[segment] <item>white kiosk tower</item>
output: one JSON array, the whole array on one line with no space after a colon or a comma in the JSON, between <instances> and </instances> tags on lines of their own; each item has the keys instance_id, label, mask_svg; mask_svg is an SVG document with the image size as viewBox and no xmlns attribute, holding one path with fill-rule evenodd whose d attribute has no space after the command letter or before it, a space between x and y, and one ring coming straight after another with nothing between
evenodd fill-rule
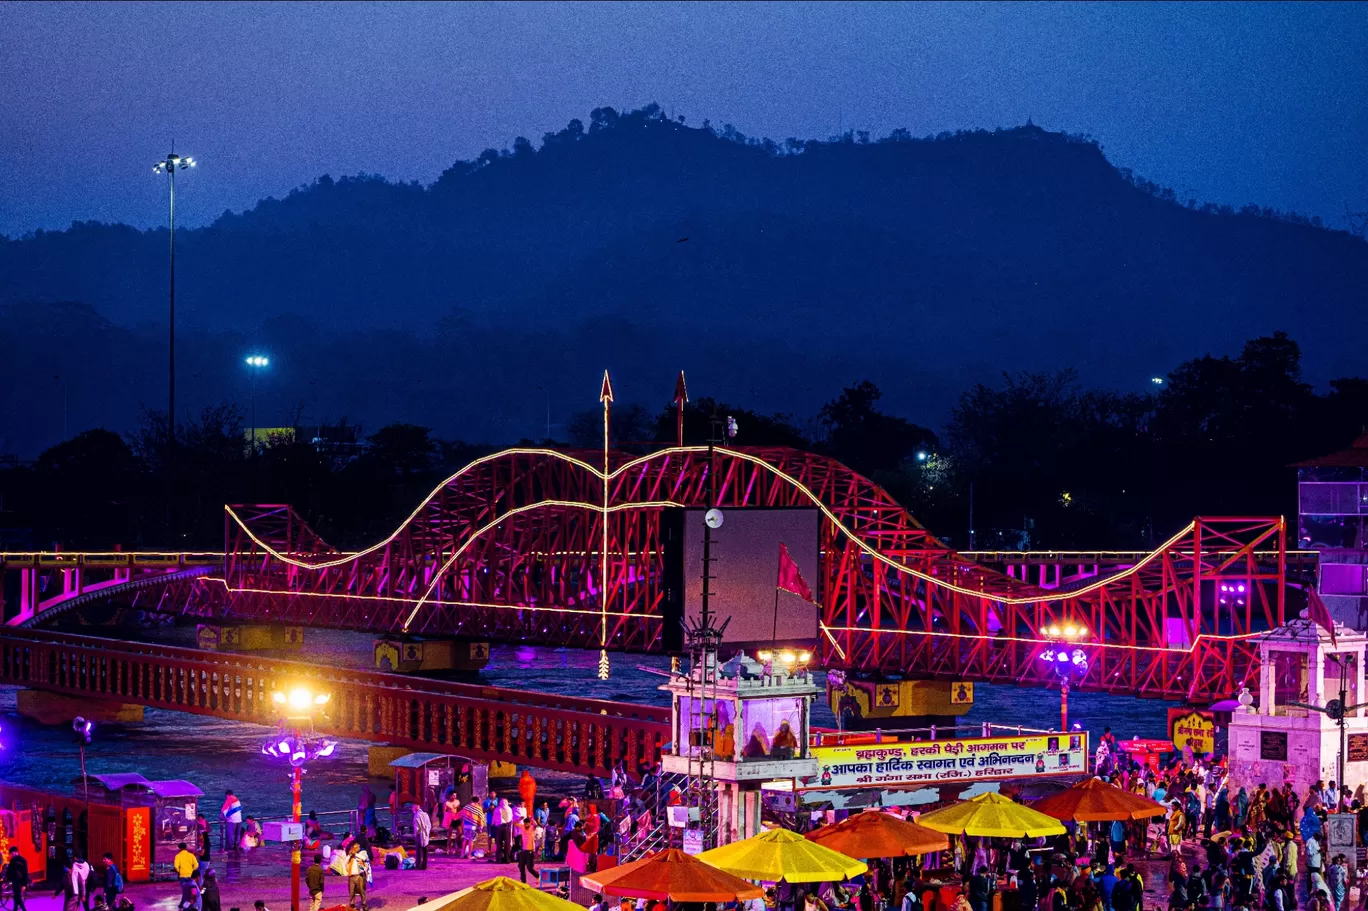
<instances>
[{"instance_id":1,"label":"white kiosk tower","mask_svg":"<svg viewBox=\"0 0 1368 911\"><path fill-rule=\"evenodd\" d=\"M1338 722L1340 705L1352 707L1366 701L1364 667L1368 636L1336 623L1334 645L1328 632L1303 616L1269 632L1261 642L1257 709L1247 687L1239 695L1242 708L1233 714L1229 725L1230 789L1244 787L1251 791L1263 782L1273 789L1289 781L1299 795L1318 779L1354 789L1368 781L1368 709L1360 708L1344 715L1344 725ZM1339 703L1341 688L1345 693L1345 703ZM1309 706L1328 708L1328 712L1317 711Z\"/></svg>"},{"instance_id":2,"label":"white kiosk tower","mask_svg":"<svg viewBox=\"0 0 1368 911\"><path fill-rule=\"evenodd\" d=\"M703 845L710 849L760 833L761 787L762 782L816 775L819 766L808 750L810 706L819 692L799 653L779 651L764 665L740 653L719 667L707 667L707 651L702 662L659 688L672 694L672 749L661 757L664 772L699 777L701 767L716 789L716 814L714 820L695 820L716 831L702 833Z\"/></svg>"}]
</instances>

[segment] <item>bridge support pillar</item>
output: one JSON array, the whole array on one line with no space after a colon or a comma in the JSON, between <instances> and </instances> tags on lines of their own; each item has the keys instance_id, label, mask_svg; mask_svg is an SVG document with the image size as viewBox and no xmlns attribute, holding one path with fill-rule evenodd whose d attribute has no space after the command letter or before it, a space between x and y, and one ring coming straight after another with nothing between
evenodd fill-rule
<instances>
[{"instance_id":1,"label":"bridge support pillar","mask_svg":"<svg viewBox=\"0 0 1368 911\"><path fill-rule=\"evenodd\" d=\"M243 652L273 650L300 650L304 641L304 626L258 625L229 626L225 625L202 624L197 627L197 645L201 650Z\"/></svg>"},{"instance_id":2,"label":"bridge support pillar","mask_svg":"<svg viewBox=\"0 0 1368 911\"><path fill-rule=\"evenodd\" d=\"M20 715L37 721L45 725L69 725L73 718L80 716L96 722L111 722L130 723L144 721L144 706L94 699L87 696L70 696L63 694L27 689L20 689L17 694L17 710Z\"/></svg>"},{"instance_id":3,"label":"bridge support pillar","mask_svg":"<svg viewBox=\"0 0 1368 911\"><path fill-rule=\"evenodd\" d=\"M433 640L405 637L383 637L374 640L374 659L376 669L384 672L403 673L438 671L480 671L487 665L489 660L489 643L449 639Z\"/></svg>"},{"instance_id":4,"label":"bridge support pillar","mask_svg":"<svg viewBox=\"0 0 1368 911\"><path fill-rule=\"evenodd\" d=\"M38 573L36 568L24 568L19 570L20 580L20 588L19 611L13 621L16 625L33 617L36 613L40 594L39 587Z\"/></svg>"}]
</instances>

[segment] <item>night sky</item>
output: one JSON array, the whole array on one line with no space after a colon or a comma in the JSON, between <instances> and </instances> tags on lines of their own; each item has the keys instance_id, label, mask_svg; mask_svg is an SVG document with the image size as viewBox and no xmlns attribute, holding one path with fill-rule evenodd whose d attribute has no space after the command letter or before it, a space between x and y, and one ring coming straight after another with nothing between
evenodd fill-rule
<instances>
[{"instance_id":1,"label":"night sky","mask_svg":"<svg viewBox=\"0 0 1368 911\"><path fill-rule=\"evenodd\" d=\"M771 138L827 138L843 127L882 133L904 126L917 136L964 128L1035 124L1096 137L1114 163L1202 201L1299 211L1342 227L1344 207L1368 210L1368 9L1366 4L674 4L98 4L0 3L0 232L13 236L86 218L151 226L164 220L165 188L150 167L170 146L201 159L202 167L180 186L182 223L198 225L326 174L368 172L428 183L455 160L555 129L601 105L630 109L655 100L669 112Z\"/></svg>"}]
</instances>

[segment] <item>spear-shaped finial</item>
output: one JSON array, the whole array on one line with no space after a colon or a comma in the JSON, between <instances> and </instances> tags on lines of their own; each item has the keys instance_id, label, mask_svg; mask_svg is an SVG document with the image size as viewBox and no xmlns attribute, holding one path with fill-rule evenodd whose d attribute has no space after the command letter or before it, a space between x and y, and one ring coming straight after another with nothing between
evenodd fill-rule
<instances>
[{"instance_id":1,"label":"spear-shaped finial","mask_svg":"<svg viewBox=\"0 0 1368 911\"><path fill-rule=\"evenodd\" d=\"M684 371L680 370L676 383L673 401L677 410L677 446L681 448L684 444L684 406L689 401Z\"/></svg>"}]
</instances>

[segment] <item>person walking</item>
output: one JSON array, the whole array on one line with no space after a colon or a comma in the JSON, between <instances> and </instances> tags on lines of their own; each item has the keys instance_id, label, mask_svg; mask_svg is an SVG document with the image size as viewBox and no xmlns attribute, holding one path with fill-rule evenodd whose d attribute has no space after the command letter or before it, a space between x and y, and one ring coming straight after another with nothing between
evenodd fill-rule
<instances>
[{"instance_id":1,"label":"person walking","mask_svg":"<svg viewBox=\"0 0 1368 911\"><path fill-rule=\"evenodd\" d=\"M310 898L310 911L320 911L323 901L325 885L325 872L322 866L323 858L321 854L314 854L313 862L307 869L305 873L305 882Z\"/></svg>"},{"instance_id":2,"label":"person walking","mask_svg":"<svg viewBox=\"0 0 1368 911\"><path fill-rule=\"evenodd\" d=\"M106 852L102 856L103 876L103 891L106 908L112 911L117 907L117 896L124 891L124 883L122 875L115 863L112 853Z\"/></svg>"},{"instance_id":3,"label":"person walking","mask_svg":"<svg viewBox=\"0 0 1368 911\"><path fill-rule=\"evenodd\" d=\"M348 908L356 908L358 899L360 911L368 911L366 896L367 878L367 870L369 866L369 858L357 842L352 842L347 851L344 871L348 879L349 898L348 903Z\"/></svg>"},{"instance_id":4,"label":"person walking","mask_svg":"<svg viewBox=\"0 0 1368 911\"><path fill-rule=\"evenodd\" d=\"M195 855L189 851L188 846L184 841L178 844L178 851L173 859L173 866L178 878L181 889L181 906L191 903L193 898L191 889L195 884L195 875L199 868L199 862Z\"/></svg>"},{"instance_id":5,"label":"person walking","mask_svg":"<svg viewBox=\"0 0 1368 911\"><path fill-rule=\"evenodd\" d=\"M478 801L470 800L461 810L461 837L458 847L459 856L463 858L469 858L473 850L474 843L481 832L485 830L487 821L485 813Z\"/></svg>"},{"instance_id":6,"label":"person walking","mask_svg":"<svg viewBox=\"0 0 1368 911\"><path fill-rule=\"evenodd\" d=\"M54 898L59 896L63 898L63 911L79 911L82 899L80 882L76 877L71 866L65 866L58 886L54 893Z\"/></svg>"},{"instance_id":7,"label":"person walking","mask_svg":"<svg viewBox=\"0 0 1368 911\"><path fill-rule=\"evenodd\" d=\"M519 827L520 848L517 858L520 878L523 883L527 883L529 872L534 878L539 876L535 866L537 830L537 823L533 817L527 816L522 819Z\"/></svg>"},{"instance_id":8,"label":"person walking","mask_svg":"<svg viewBox=\"0 0 1368 911\"><path fill-rule=\"evenodd\" d=\"M214 870L209 868L204 874L204 884L200 894L201 904L201 911L221 911L221 899L219 887Z\"/></svg>"},{"instance_id":9,"label":"person walking","mask_svg":"<svg viewBox=\"0 0 1368 911\"><path fill-rule=\"evenodd\" d=\"M1348 882L1348 871L1345 854L1336 854L1333 859L1326 876L1326 883L1329 890L1333 911L1344 911L1345 901L1347 896Z\"/></svg>"},{"instance_id":10,"label":"person walking","mask_svg":"<svg viewBox=\"0 0 1368 911\"><path fill-rule=\"evenodd\" d=\"M501 797L494 811L498 826L491 824L491 832L497 840L497 850L490 852L496 856L496 862L502 864L510 863L513 859L511 850L513 837L512 827L513 811L507 799Z\"/></svg>"},{"instance_id":11,"label":"person walking","mask_svg":"<svg viewBox=\"0 0 1368 911\"><path fill-rule=\"evenodd\" d=\"M1281 851L1281 870L1294 884L1298 879L1298 855L1299 849L1294 839L1294 832L1288 828L1284 833Z\"/></svg>"},{"instance_id":12,"label":"person walking","mask_svg":"<svg viewBox=\"0 0 1368 911\"><path fill-rule=\"evenodd\" d=\"M72 866L72 874L76 878L81 896L81 903L84 911L90 911L90 903L89 882L92 871L91 865L86 861L83 855L78 853L74 858Z\"/></svg>"},{"instance_id":13,"label":"person walking","mask_svg":"<svg viewBox=\"0 0 1368 911\"><path fill-rule=\"evenodd\" d=\"M234 794L232 790L226 790L224 803L221 808L222 833L221 850L238 850L240 838L240 830L243 820L243 807L241 802Z\"/></svg>"},{"instance_id":14,"label":"person walking","mask_svg":"<svg viewBox=\"0 0 1368 911\"><path fill-rule=\"evenodd\" d=\"M419 870L427 869L429 849L431 837L432 823L431 818L425 809L419 804L414 803L412 816L415 844L415 868Z\"/></svg>"},{"instance_id":15,"label":"person walking","mask_svg":"<svg viewBox=\"0 0 1368 911\"><path fill-rule=\"evenodd\" d=\"M458 795L453 789L447 796L443 804L442 813L442 825L447 831L447 838L445 852L449 856L459 853L461 846L460 832L462 828L461 813L461 803Z\"/></svg>"},{"instance_id":16,"label":"person walking","mask_svg":"<svg viewBox=\"0 0 1368 911\"><path fill-rule=\"evenodd\" d=\"M980 864L969 881L968 888L968 896L970 905L973 911L989 911L993 889L993 878L989 875L987 866Z\"/></svg>"},{"instance_id":17,"label":"person walking","mask_svg":"<svg viewBox=\"0 0 1368 911\"><path fill-rule=\"evenodd\" d=\"M9 886L13 903L14 911L27 911L25 900L25 893L30 884L30 874L27 860L21 855L17 846L11 845L8 852L8 861L4 873L4 883Z\"/></svg>"}]
</instances>

